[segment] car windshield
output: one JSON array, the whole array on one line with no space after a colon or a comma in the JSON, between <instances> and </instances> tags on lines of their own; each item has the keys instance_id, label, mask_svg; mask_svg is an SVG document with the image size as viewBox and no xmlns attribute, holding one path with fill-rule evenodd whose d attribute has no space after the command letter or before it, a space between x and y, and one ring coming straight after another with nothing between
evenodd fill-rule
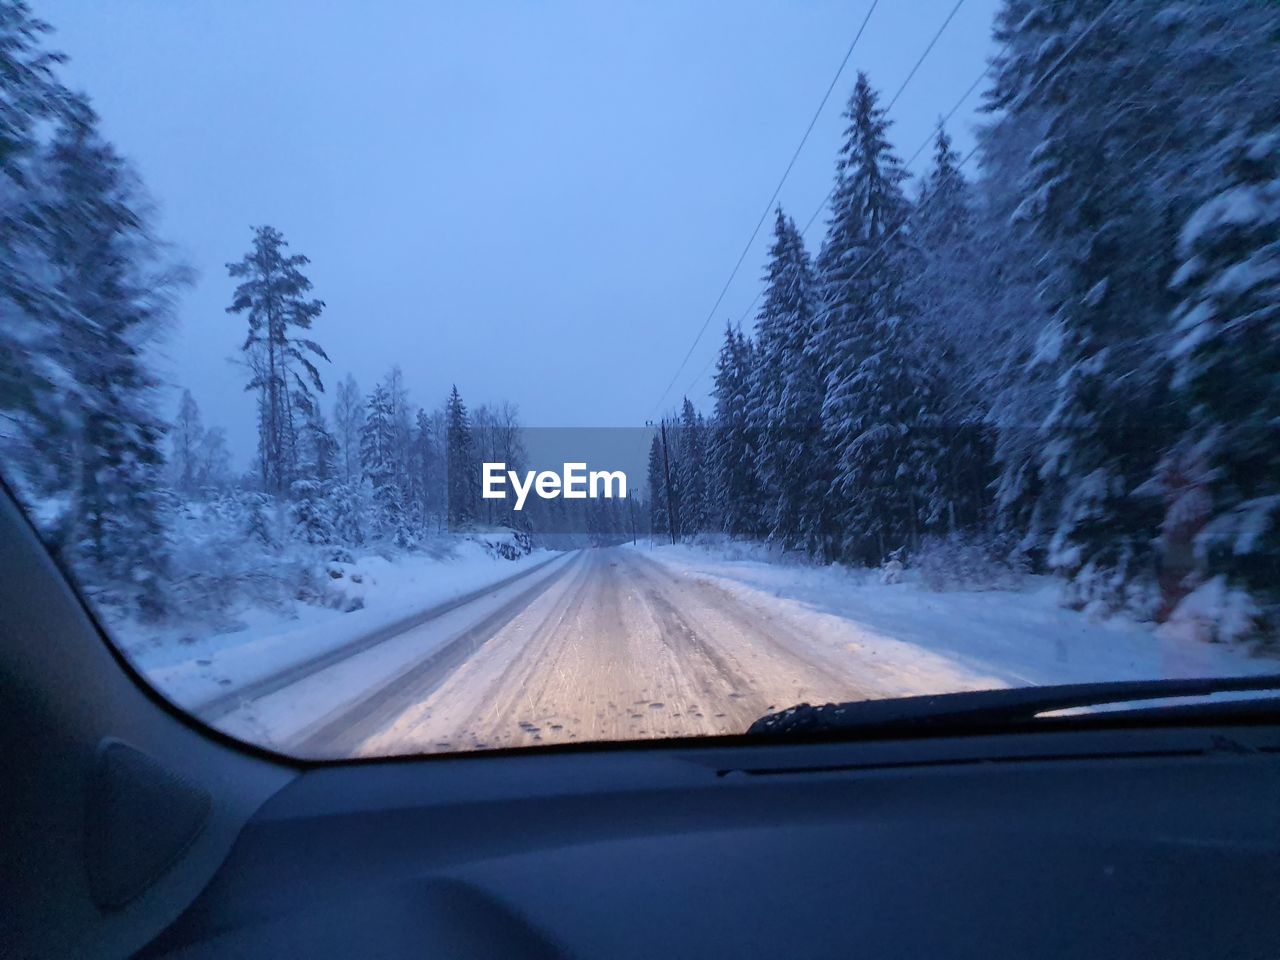
<instances>
[{"instance_id":1,"label":"car windshield","mask_svg":"<svg viewBox=\"0 0 1280 960\"><path fill-rule=\"evenodd\" d=\"M933 0L804 5L784 3L342 4L88 4L63 0L0 0L0 458L5 484L110 639L146 681L181 709L236 738L289 755L327 759L743 734L762 716L796 706L1047 685L1264 675L1280 668L1280 4L1258 0Z\"/></svg>"}]
</instances>

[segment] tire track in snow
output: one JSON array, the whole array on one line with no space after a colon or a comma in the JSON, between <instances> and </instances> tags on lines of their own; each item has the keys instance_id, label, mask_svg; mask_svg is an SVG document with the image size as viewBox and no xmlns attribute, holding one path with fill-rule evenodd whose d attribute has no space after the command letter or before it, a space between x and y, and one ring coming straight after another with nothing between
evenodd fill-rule
<instances>
[{"instance_id":1,"label":"tire track in snow","mask_svg":"<svg viewBox=\"0 0 1280 960\"><path fill-rule=\"evenodd\" d=\"M823 656L796 631L706 581L680 576L632 550L586 550L578 572L562 591L557 589L502 626L469 658L417 703L405 704L402 712L354 749L359 756L536 745L544 743L741 733L762 714L804 700L856 699L876 684Z\"/></svg>"},{"instance_id":2,"label":"tire track in snow","mask_svg":"<svg viewBox=\"0 0 1280 960\"><path fill-rule=\"evenodd\" d=\"M242 707L247 703L273 694L346 660L350 659L390 639L438 618L483 597L491 595L535 573L561 557L555 555L506 578L438 604L333 648L318 656L287 666L192 707L191 711L206 722L213 722Z\"/></svg>"},{"instance_id":3,"label":"tire track in snow","mask_svg":"<svg viewBox=\"0 0 1280 960\"><path fill-rule=\"evenodd\" d=\"M475 654L481 646L508 623L523 613L547 590L564 579L569 570L582 566L582 554L550 576L541 578L422 659L356 700L331 713L289 740L286 746L289 751L300 755L329 757L352 755L362 742L395 720L407 707L428 697L450 674Z\"/></svg>"}]
</instances>

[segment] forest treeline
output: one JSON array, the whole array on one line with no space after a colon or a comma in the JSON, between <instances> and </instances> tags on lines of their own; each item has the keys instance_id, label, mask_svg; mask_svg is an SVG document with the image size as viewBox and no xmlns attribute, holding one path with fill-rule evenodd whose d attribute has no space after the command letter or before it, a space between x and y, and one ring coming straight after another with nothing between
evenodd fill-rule
<instances>
[{"instance_id":1,"label":"forest treeline","mask_svg":"<svg viewBox=\"0 0 1280 960\"><path fill-rule=\"evenodd\" d=\"M1206 618L1211 638L1276 632L1280 577L1280 5L1246 2L1007 0L993 25L998 52L991 63L976 151L961 158L940 124L928 172L913 182L894 148L878 94L863 74L852 92L825 233L813 257L791 218L779 208L754 330L726 329L716 368L713 409L704 415L687 398L650 454L653 528L688 536L708 531L768 540L823 560L872 565L908 557L930 538L977 538L1000 555L1063 577L1071 606Z\"/></svg>"}]
</instances>

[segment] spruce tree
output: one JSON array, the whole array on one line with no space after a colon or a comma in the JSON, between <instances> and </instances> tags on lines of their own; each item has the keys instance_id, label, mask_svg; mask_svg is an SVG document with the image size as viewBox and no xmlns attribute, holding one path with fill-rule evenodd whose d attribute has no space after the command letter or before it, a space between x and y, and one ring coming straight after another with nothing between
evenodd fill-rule
<instances>
[{"instance_id":1,"label":"spruce tree","mask_svg":"<svg viewBox=\"0 0 1280 960\"><path fill-rule=\"evenodd\" d=\"M663 456L662 440L659 433L655 430L650 447L647 470L650 516L650 529L654 537L660 539L669 537L671 533L668 512L667 490Z\"/></svg>"},{"instance_id":2,"label":"spruce tree","mask_svg":"<svg viewBox=\"0 0 1280 960\"><path fill-rule=\"evenodd\" d=\"M406 494L410 507L411 520L418 531L424 532L432 509L430 494L433 477L436 468L434 450L434 439L430 416L421 408L416 412L408 460L408 486Z\"/></svg>"},{"instance_id":3,"label":"spruce tree","mask_svg":"<svg viewBox=\"0 0 1280 960\"><path fill-rule=\"evenodd\" d=\"M341 481L332 485L328 494L328 499L333 527L334 537L337 542L353 546L359 546L365 544L367 531L367 506L363 484L353 481Z\"/></svg>"},{"instance_id":4,"label":"spruce tree","mask_svg":"<svg viewBox=\"0 0 1280 960\"><path fill-rule=\"evenodd\" d=\"M822 428L824 445L834 467L830 491L836 555L876 564L894 550L913 544L925 525L934 521L937 510L937 398L929 371L919 363L912 348L918 312L911 300L908 280L916 266L910 235L903 228L910 209L901 187L906 175L885 136L889 125L865 74L860 74L846 114L849 124L841 153L826 240L818 261L820 307L810 353L818 360L823 378Z\"/></svg>"},{"instance_id":5,"label":"spruce tree","mask_svg":"<svg viewBox=\"0 0 1280 960\"><path fill-rule=\"evenodd\" d=\"M56 359L61 327L68 321L68 308L57 294L46 271L46 207L37 185L41 176L41 128L62 113L68 95L53 73L63 56L43 49L42 37L51 27L33 16L26 0L0 0L0 318L0 445L4 458L20 468L9 479L31 489L17 492L42 497L62 487L71 468L68 426L59 415L58 384L64 379Z\"/></svg>"},{"instance_id":6,"label":"spruce tree","mask_svg":"<svg viewBox=\"0 0 1280 960\"><path fill-rule=\"evenodd\" d=\"M364 425L362 431L361 456L363 472L370 485L373 511L373 524L376 534L387 539L396 539L404 525L404 497L397 481L397 438L393 404L387 386L383 383L378 383L368 398Z\"/></svg>"},{"instance_id":7,"label":"spruce tree","mask_svg":"<svg viewBox=\"0 0 1280 960\"><path fill-rule=\"evenodd\" d=\"M708 530L708 503L705 422L688 397L684 397L677 431L678 441L678 462L674 469L678 479L677 517L679 537L691 537Z\"/></svg>"},{"instance_id":8,"label":"spruce tree","mask_svg":"<svg viewBox=\"0 0 1280 960\"><path fill-rule=\"evenodd\" d=\"M911 226L920 254L910 288L921 319L913 336L913 349L938 389L938 506L949 531L977 528L990 517L991 449L990 430L985 423L990 381L987 375L998 343L985 309L989 300L979 242L972 190L960 171L960 158L941 124L935 137L933 165L926 177Z\"/></svg>"},{"instance_id":9,"label":"spruce tree","mask_svg":"<svg viewBox=\"0 0 1280 960\"><path fill-rule=\"evenodd\" d=\"M1280 11L1267 4L1114 4L1095 0L1067 5L1047 0L1008 0L997 20L993 88L986 103L995 120L982 131L985 205L983 245L993 266L989 314L1006 343L989 365L996 373L989 417L997 426L999 521L1073 580L1071 600L1116 605L1159 564L1161 581L1170 581L1170 556L1153 556L1159 517L1163 498L1144 496L1177 475L1198 476L1199 437L1184 435L1190 400L1169 390L1174 334L1169 318L1179 292L1171 288L1180 229L1197 207L1223 186L1220 141L1273 106L1280 91L1280 59L1274 55ZM1162 477L1153 487L1146 481L1153 471Z\"/></svg>"},{"instance_id":10,"label":"spruce tree","mask_svg":"<svg viewBox=\"0 0 1280 960\"><path fill-rule=\"evenodd\" d=\"M708 511L715 519L719 529L733 537L748 537L758 534L760 506L757 487L755 438L750 428L748 393L753 371L754 352L751 344L742 332L727 325L723 344L718 358L714 386L714 419L707 436L707 454L709 478Z\"/></svg>"},{"instance_id":11,"label":"spruce tree","mask_svg":"<svg viewBox=\"0 0 1280 960\"><path fill-rule=\"evenodd\" d=\"M334 480L339 474L339 447L326 422L322 411L318 404L314 404L308 409L302 431L302 445L300 463L300 473L305 477L316 481L323 486Z\"/></svg>"},{"instance_id":12,"label":"spruce tree","mask_svg":"<svg viewBox=\"0 0 1280 960\"><path fill-rule=\"evenodd\" d=\"M1158 101L1168 90L1160 75L1176 69L1164 28L1141 9L1093 0L1069 6L1038 0L1022 4L1001 22L1009 49L998 61L990 108L1004 112L1000 125L1024 124L1032 135L1022 198L1012 216L1017 227L1032 234L1038 314L1044 317L1027 373L1048 395L1049 407L1032 426L1034 443L1001 444L1003 487L1035 491L1031 523L1040 526L1049 565L1071 580L1070 601L1117 606L1125 602L1128 582L1152 576L1155 510L1136 494L1180 428L1179 411L1170 404L1163 360L1151 346L1166 328L1171 299L1167 286L1173 237L1163 211L1167 189L1155 187L1152 170L1135 169L1136 157L1158 153L1168 125L1157 110L1116 110L1111 104L1116 89L1144 89ZM1024 477L1034 469L1035 483L1009 481L1008 476ZM1169 115L1181 109L1175 97L1163 106ZM1007 456L1032 456L1030 465ZM1026 418L1011 429L1027 431Z\"/></svg>"},{"instance_id":13,"label":"spruce tree","mask_svg":"<svg viewBox=\"0 0 1280 960\"><path fill-rule=\"evenodd\" d=\"M165 426L154 413L158 383L145 362L146 350L169 321L169 301L163 277L156 267L156 246L139 211L138 187L124 162L98 132L96 117L86 102L74 102L48 149L47 172L56 196L47 212L47 251L58 298L68 309L56 356L75 384L63 397L75 425L76 477L72 490L68 545L74 557L89 565L94 577L114 584L143 615L158 615L165 604L160 584L168 559L158 494L163 481Z\"/></svg>"},{"instance_id":14,"label":"spruce tree","mask_svg":"<svg viewBox=\"0 0 1280 960\"><path fill-rule=\"evenodd\" d=\"M1251 592L1276 627L1280 622L1280 396L1280 109L1252 124L1242 124L1223 140L1227 182L1190 215L1180 234L1178 254L1182 264L1172 282L1181 299L1175 310L1174 388L1190 409L1190 429L1170 459L1200 464L1179 498L1172 499L1163 525L1166 538L1186 513L1188 495L1204 501L1202 529L1194 529L1200 581L1219 574Z\"/></svg>"},{"instance_id":15,"label":"spruce tree","mask_svg":"<svg viewBox=\"0 0 1280 960\"><path fill-rule=\"evenodd\" d=\"M817 358L807 349L814 325L815 284L809 257L795 223L778 208L762 306L756 320L756 354L748 384L747 407L749 432L756 449L756 471L760 495L760 528L764 535L788 549L801 549L815 556L820 555L823 503L830 477L825 474L820 432L821 387L819 382Z\"/></svg>"},{"instance_id":16,"label":"spruce tree","mask_svg":"<svg viewBox=\"0 0 1280 960\"><path fill-rule=\"evenodd\" d=\"M293 526L293 536L309 544L332 544L335 539L335 528L333 511L327 487L318 480L306 478L293 481L290 493L289 515Z\"/></svg>"},{"instance_id":17,"label":"spruce tree","mask_svg":"<svg viewBox=\"0 0 1280 960\"><path fill-rule=\"evenodd\" d=\"M474 521L476 514L479 474L474 450L470 419L465 405L455 384L451 390L446 406L447 430L447 508L450 527L455 530L465 528Z\"/></svg>"}]
</instances>

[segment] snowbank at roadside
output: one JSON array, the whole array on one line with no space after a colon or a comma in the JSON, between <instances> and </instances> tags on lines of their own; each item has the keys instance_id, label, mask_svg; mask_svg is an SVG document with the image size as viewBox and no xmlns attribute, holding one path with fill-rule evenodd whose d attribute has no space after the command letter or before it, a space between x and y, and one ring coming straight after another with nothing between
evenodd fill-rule
<instances>
[{"instance_id":1,"label":"snowbank at roadside","mask_svg":"<svg viewBox=\"0 0 1280 960\"><path fill-rule=\"evenodd\" d=\"M405 553L392 557L372 554L352 557L352 562L328 562L323 566L340 603L329 605L298 603L282 608L251 607L238 613L239 629L215 633L199 622L150 630L129 623L111 628L126 654L163 694L188 708L294 664L300 663L425 610L519 574L557 555L539 550L513 560L500 558L487 544L463 538L433 553Z\"/></svg>"},{"instance_id":2,"label":"snowbank at roadside","mask_svg":"<svg viewBox=\"0 0 1280 960\"><path fill-rule=\"evenodd\" d=\"M1136 679L1253 675L1280 671L1280 659L1257 655L1252 647L1207 643L1155 631L1154 625L1118 616L1101 621L1059 606L1059 584L1046 577L1027 577L1019 589L935 591L923 588L908 572L901 583L881 583L877 572L798 564L756 545L726 544L718 547L641 545L636 548L681 576L705 578L747 604L800 624L813 642L875 659L887 676L901 676L906 692L921 693L980 688Z\"/></svg>"}]
</instances>

